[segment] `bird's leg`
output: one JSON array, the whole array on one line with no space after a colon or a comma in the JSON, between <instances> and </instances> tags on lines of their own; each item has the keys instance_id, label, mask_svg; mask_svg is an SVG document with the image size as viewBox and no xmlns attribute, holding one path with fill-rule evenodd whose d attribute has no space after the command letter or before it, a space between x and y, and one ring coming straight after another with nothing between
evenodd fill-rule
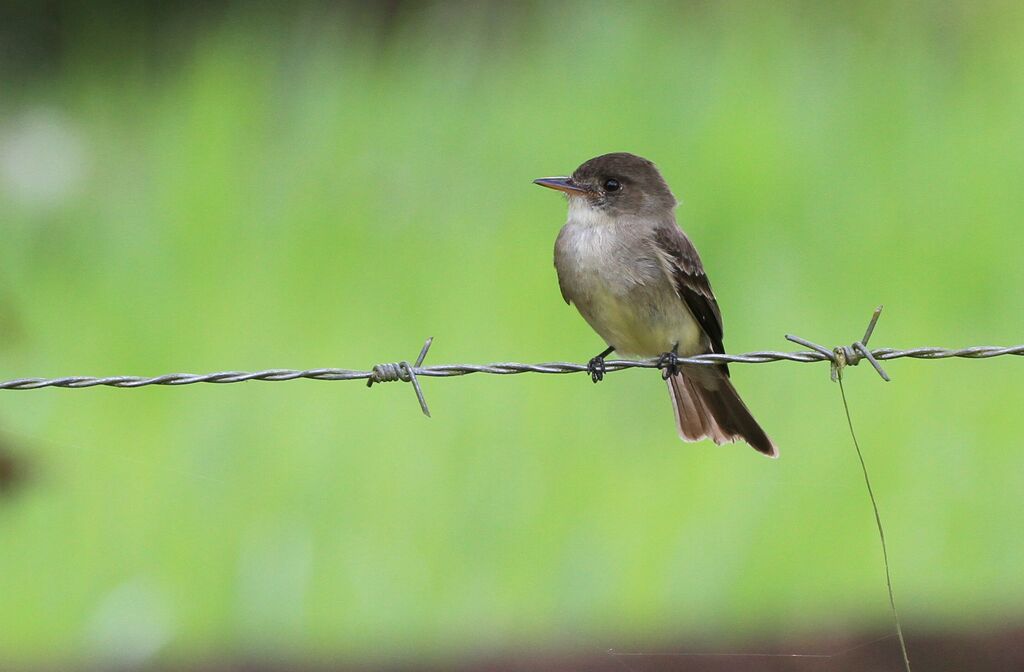
<instances>
[{"instance_id":1,"label":"bird's leg","mask_svg":"<svg viewBox=\"0 0 1024 672\"><path fill-rule=\"evenodd\" d=\"M662 375L663 379L667 379L671 376L675 375L679 372L680 366L678 362L678 343L675 343L670 351L663 353L658 360L658 367L662 369Z\"/></svg>"},{"instance_id":2,"label":"bird's leg","mask_svg":"<svg viewBox=\"0 0 1024 672\"><path fill-rule=\"evenodd\" d=\"M610 346L599 354L589 360L587 367L587 371L591 376L593 382L597 383L602 380L606 372L604 358L614 351L614 347Z\"/></svg>"}]
</instances>

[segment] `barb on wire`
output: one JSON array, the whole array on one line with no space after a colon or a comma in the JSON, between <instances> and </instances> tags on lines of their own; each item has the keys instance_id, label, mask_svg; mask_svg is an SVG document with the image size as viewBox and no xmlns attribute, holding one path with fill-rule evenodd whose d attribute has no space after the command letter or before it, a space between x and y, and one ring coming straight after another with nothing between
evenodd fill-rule
<instances>
[{"instance_id":1,"label":"barb on wire","mask_svg":"<svg viewBox=\"0 0 1024 672\"><path fill-rule=\"evenodd\" d=\"M229 371L204 374L174 373L151 377L133 376L113 376L105 377L73 376L54 378L24 378L0 381L0 390L27 390L54 387L75 389L100 386L134 388L156 385L175 386L203 383L225 384L252 381L280 382L299 379L332 381L353 380L366 380L368 385L399 380L412 384L424 415L430 415L419 380L423 377L452 377L472 374L511 375L527 373L564 374L589 372L587 365L567 362L551 362L535 364L504 362L485 364L453 364L422 366L433 338L427 340L414 364L404 361L391 364L378 364L367 370L330 368L300 370L288 369L271 369L253 372ZM796 336L786 335L787 339L809 349L795 352L757 351L740 354L705 354L677 359L677 364L703 366L727 363L756 364L781 361L805 363L827 361L831 364L833 381L839 378L844 367L855 365L866 358L885 381L891 380L879 362L899 358L908 358L929 360L951 358L983 359L1006 355L1024 356L1024 345L1008 346L977 346L958 349L923 347L908 349L878 348L869 350L867 345L882 310L880 306L874 313L863 338L849 346L839 346L831 349ZM658 358L639 360L612 360L605 363L606 372L611 372L634 368L662 368Z\"/></svg>"},{"instance_id":2,"label":"barb on wire","mask_svg":"<svg viewBox=\"0 0 1024 672\"><path fill-rule=\"evenodd\" d=\"M819 353L831 361L831 378L833 382L841 379L843 368L848 365L853 366L857 365L863 357L869 361L883 380L890 383L891 379L872 353L867 347L867 345L883 309L880 304L874 311L863 338L849 346L837 346L830 350L825 347L802 338L789 334L785 336L787 340L804 346Z\"/></svg>"},{"instance_id":3,"label":"barb on wire","mask_svg":"<svg viewBox=\"0 0 1024 672\"><path fill-rule=\"evenodd\" d=\"M415 371L421 366L432 343L433 337L428 337L414 365L410 365L408 361L402 361L397 363L379 364L374 366L367 381L367 387L371 387L375 383L390 382L398 380L412 383L422 411L427 418L431 415Z\"/></svg>"}]
</instances>

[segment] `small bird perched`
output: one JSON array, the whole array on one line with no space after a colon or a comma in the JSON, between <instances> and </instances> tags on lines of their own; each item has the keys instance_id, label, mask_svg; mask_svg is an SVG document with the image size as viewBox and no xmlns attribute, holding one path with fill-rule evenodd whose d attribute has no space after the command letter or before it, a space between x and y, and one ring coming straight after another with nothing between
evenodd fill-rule
<instances>
[{"instance_id":1,"label":"small bird perched","mask_svg":"<svg viewBox=\"0 0 1024 672\"><path fill-rule=\"evenodd\" d=\"M588 370L596 383L605 375L604 358L614 351L625 356L660 357L673 402L678 433L683 440L696 441L706 437L718 444L742 439L763 454L777 458L778 450L756 421L730 382L727 365L680 365L676 359L706 353L724 353L722 320L719 307L695 247L676 224L674 210L678 203L653 162L630 153L610 153L584 162L571 176L534 179L535 184L564 192L568 199L568 219L557 237L554 260L563 299L575 305L586 321L606 341L608 348L589 361Z\"/></svg>"}]
</instances>

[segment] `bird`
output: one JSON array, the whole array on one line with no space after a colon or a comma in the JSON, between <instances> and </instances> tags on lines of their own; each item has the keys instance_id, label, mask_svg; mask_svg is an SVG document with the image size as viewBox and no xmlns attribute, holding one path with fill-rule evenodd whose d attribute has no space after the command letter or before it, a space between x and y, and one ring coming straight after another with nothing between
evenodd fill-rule
<instances>
[{"instance_id":1,"label":"bird","mask_svg":"<svg viewBox=\"0 0 1024 672\"><path fill-rule=\"evenodd\" d=\"M722 315L696 247L675 222L676 199L654 162L631 153L615 152L588 159L569 176L537 178L533 183L565 193L568 201L568 217L555 242L554 262L563 299L577 310L608 347L589 361L587 369L595 383L604 378L606 357L613 352L626 357L657 357L670 392L679 437L687 442L707 438L718 444L742 440L767 457L778 458L778 449L752 415L731 382L727 364L702 365L680 364L678 359L708 353L724 354Z\"/></svg>"}]
</instances>

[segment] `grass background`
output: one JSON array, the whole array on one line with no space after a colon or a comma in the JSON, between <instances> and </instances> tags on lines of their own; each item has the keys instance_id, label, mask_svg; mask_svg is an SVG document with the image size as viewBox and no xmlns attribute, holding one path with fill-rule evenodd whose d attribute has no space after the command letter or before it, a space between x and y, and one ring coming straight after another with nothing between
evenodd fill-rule
<instances>
[{"instance_id":1,"label":"grass background","mask_svg":"<svg viewBox=\"0 0 1024 672\"><path fill-rule=\"evenodd\" d=\"M119 18L82 13L67 24L63 56L46 75L0 79L0 227L0 377L363 366L415 356L425 336L436 336L428 363L586 360L603 346L558 294L550 255L565 203L529 180L567 171L594 154L625 149L656 160L681 201L678 220L699 246L723 308L728 350L787 349L786 331L829 344L858 339L875 304L887 305L873 342L880 346L1011 344L1023 341L1024 13L1017 3L875 3L856 5L570 3L509 8L469 5L411 6L384 36L351 9L286 11L238 6L158 51ZM451 657L496 647L628 648L644 643L885 626L890 619L874 525L834 386L824 365L735 366L734 380L783 453L772 463L743 446L683 445L675 437L665 387L652 372L630 370L594 387L584 376L473 377L423 382L434 416L426 421L407 387L304 382L178 388L53 390L0 393L0 434L31 467L29 486L0 504L0 658L17 662L93 658L137 662L238 652L351 657ZM887 527L897 595L908 633L939 627L995 627L1024 617L1020 362L1003 360L888 363L891 385L861 367L848 375L848 393Z\"/></svg>"}]
</instances>

